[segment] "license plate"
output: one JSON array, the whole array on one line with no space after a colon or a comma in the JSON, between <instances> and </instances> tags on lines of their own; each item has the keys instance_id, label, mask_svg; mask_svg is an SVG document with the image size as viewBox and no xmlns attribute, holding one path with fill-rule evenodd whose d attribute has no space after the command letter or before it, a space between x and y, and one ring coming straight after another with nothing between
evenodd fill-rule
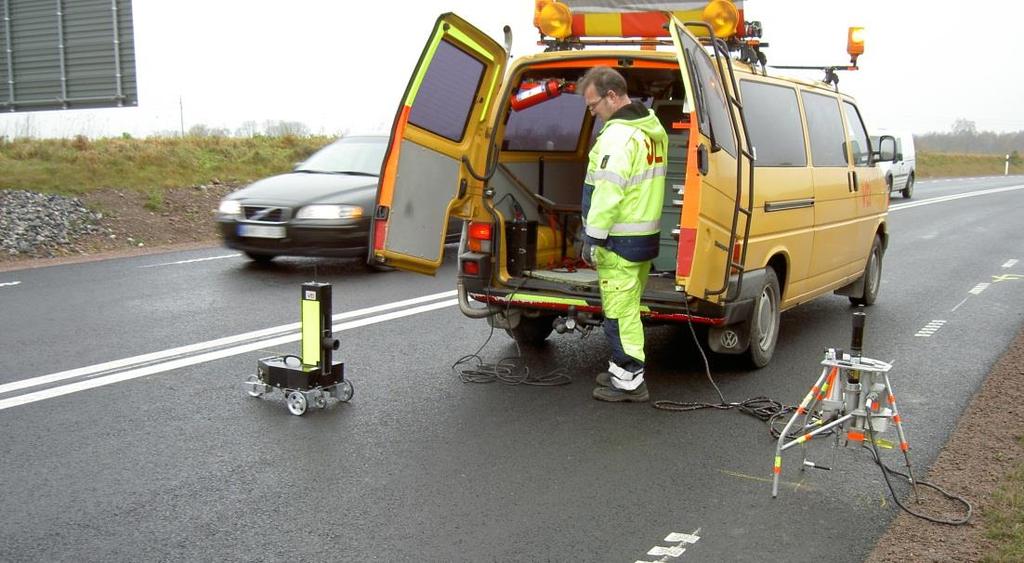
<instances>
[{"instance_id":1,"label":"license plate","mask_svg":"<svg viewBox=\"0 0 1024 563\"><path fill-rule=\"evenodd\" d=\"M277 239L285 237L285 227L281 226L253 225L249 224L240 224L236 227L239 237L262 238L270 238Z\"/></svg>"}]
</instances>

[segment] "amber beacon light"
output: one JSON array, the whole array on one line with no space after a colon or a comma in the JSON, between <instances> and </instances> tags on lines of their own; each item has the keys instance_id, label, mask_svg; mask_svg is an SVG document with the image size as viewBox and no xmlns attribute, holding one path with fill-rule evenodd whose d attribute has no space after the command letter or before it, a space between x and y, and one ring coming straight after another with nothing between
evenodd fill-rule
<instances>
[{"instance_id":1,"label":"amber beacon light","mask_svg":"<svg viewBox=\"0 0 1024 563\"><path fill-rule=\"evenodd\" d=\"M702 19L710 25L715 36L721 38L726 39L735 35L739 14L735 5L731 2L727 0L712 0L707 4L702 13Z\"/></svg>"},{"instance_id":2,"label":"amber beacon light","mask_svg":"<svg viewBox=\"0 0 1024 563\"><path fill-rule=\"evenodd\" d=\"M850 27L848 31L848 38L847 51L851 58L851 64L856 66L858 56L864 53L864 41L865 31L863 27Z\"/></svg>"},{"instance_id":3,"label":"amber beacon light","mask_svg":"<svg viewBox=\"0 0 1024 563\"><path fill-rule=\"evenodd\" d=\"M566 5L554 0L536 0L534 24L540 30L542 34L560 40L564 39L570 35L572 30L572 16L571 11Z\"/></svg>"}]
</instances>

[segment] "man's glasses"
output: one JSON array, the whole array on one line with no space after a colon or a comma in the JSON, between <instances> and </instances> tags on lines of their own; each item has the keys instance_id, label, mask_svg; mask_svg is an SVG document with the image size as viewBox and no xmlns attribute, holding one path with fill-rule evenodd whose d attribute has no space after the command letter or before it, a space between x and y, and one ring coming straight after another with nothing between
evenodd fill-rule
<instances>
[{"instance_id":1,"label":"man's glasses","mask_svg":"<svg viewBox=\"0 0 1024 563\"><path fill-rule=\"evenodd\" d=\"M597 106L607 97L608 93L606 93L594 101L586 104L588 111L593 114Z\"/></svg>"}]
</instances>

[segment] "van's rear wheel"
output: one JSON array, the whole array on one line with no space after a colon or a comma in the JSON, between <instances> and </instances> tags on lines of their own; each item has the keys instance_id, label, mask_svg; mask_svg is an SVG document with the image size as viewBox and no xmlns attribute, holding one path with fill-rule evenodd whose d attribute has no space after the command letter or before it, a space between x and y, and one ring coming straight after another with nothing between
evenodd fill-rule
<instances>
[{"instance_id":1,"label":"van's rear wheel","mask_svg":"<svg viewBox=\"0 0 1024 563\"><path fill-rule=\"evenodd\" d=\"M510 337L514 338L520 345L531 346L537 346L544 342L553 330L553 324L556 317L552 315L540 315L536 317L530 317L522 316L516 328L506 330Z\"/></svg>"},{"instance_id":2,"label":"van's rear wheel","mask_svg":"<svg viewBox=\"0 0 1024 563\"><path fill-rule=\"evenodd\" d=\"M912 197L915 178L913 173L908 175L905 187L902 191L902 197L905 199L909 199Z\"/></svg>"},{"instance_id":3,"label":"van's rear wheel","mask_svg":"<svg viewBox=\"0 0 1024 563\"><path fill-rule=\"evenodd\" d=\"M768 266L761 290L755 299L752 316L749 322L750 326L750 341L747 353L751 364L757 369L766 366L773 356L777 341L780 323L780 291L779 282L776 274L772 268Z\"/></svg>"},{"instance_id":4,"label":"van's rear wheel","mask_svg":"<svg viewBox=\"0 0 1024 563\"><path fill-rule=\"evenodd\" d=\"M863 276L863 295L860 297L849 296L849 300L854 305L861 305L868 306L873 304L877 297L880 285L882 264L882 257L881 240L877 235L873 241L871 249Z\"/></svg>"}]
</instances>

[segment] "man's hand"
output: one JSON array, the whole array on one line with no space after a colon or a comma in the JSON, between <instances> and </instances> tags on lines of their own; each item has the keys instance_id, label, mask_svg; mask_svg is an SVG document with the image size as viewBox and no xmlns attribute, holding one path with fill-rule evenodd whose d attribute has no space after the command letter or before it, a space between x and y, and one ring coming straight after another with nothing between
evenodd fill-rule
<instances>
[{"instance_id":1,"label":"man's hand","mask_svg":"<svg viewBox=\"0 0 1024 563\"><path fill-rule=\"evenodd\" d=\"M595 253L596 246L591 244L586 238L583 242L581 249L581 258L589 267L594 267L596 262L595 258L596 252Z\"/></svg>"}]
</instances>

